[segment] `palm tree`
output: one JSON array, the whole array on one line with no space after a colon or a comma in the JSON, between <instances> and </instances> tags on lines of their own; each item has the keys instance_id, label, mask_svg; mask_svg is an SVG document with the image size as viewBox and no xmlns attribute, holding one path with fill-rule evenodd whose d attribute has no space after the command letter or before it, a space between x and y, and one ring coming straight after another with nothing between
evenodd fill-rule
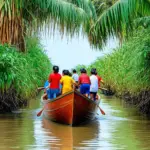
<instances>
[{"instance_id":1,"label":"palm tree","mask_svg":"<svg viewBox=\"0 0 150 150\"><path fill-rule=\"evenodd\" d=\"M128 34L133 31L133 26L135 21L137 22L135 23L140 23L146 20L150 20L150 0L116 0L113 5L107 6L107 9L103 9L98 15L98 18L96 22L94 22L90 30L89 35L89 40L91 44L95 46L100 48L106 43L109 36L114 36L119 38L121 40L124 35L128 35ZM101 0L97 0L95 1L100 1L101 3Z\"/></svg>"},{"instance_id":2,"label":"palm tree","mask_svg":"<svg viewBox=\"0 0 150 150\"><path fill-rule=\"evenodd\" d=\"M18 46L23 52L25 50L25 46L24 37L26 33L26 31L31 25L35 27L35 26L40 27L42 23L46 23L53 22L54 24L58 24L61 25L62 31L63 31L65 27L68 31L73 33L78 31L79 29L87 24L91 18L96 20L96 14L94 6L90 0L0 0L0 16L1 20L0 25L0 41L2 44L5 43Z\"/></svg>"},{"instance_id":3,"label":"palm tree","mask_svg":"<svg viewBox=\"0 0 150 150\"><path fill-rule=\"evenodd\" d=\"M104 11L105 10L112 6L117 0L92 0L92 2L93 2L96 9L96 13L99 15L103 13Z\"/></svg>"}]
</instances>

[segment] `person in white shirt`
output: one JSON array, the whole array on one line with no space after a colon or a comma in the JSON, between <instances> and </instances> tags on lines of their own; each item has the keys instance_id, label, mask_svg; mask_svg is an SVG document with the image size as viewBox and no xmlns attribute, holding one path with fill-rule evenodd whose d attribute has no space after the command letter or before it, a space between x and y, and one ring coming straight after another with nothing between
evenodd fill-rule
<instances>
[{"instance_id":1,"label":"person in white shirt","mask_svg":"<svg viewBox=\"0 0 150 150\"><path fill-rule=\"evenodd\" d=\"M95 69L91 69L91 74L90 79L91 83L90 88L90 98L95 101L96 100L96 96L98 91L98 79L96 75L94 74L96 73Z\"/></svg>"},{"instance_id":2,"label":"person in white shirt","mask_svg":"<svg viewBox=\"0 0 150 150\"><path fill-rule=\"evenodd\" d=\"M77 73L75 69L73 69L73 73L72 77L73 79L76 83L77 85L78 83L79 75ZM78 89L78 86L74 87L77 89Z\"/></svg>"}]
</instances>

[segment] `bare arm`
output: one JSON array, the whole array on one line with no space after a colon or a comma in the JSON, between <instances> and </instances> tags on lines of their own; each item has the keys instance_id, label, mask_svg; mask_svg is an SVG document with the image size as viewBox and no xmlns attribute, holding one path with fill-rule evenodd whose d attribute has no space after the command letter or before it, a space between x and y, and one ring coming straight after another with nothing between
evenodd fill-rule
<instances>
[{"instance_id":1,"label":"bare arm","mask_svg":"<svg viewBox=\"0 0 150 150\"><path fill-rule=\"evenodd\" d=\"M101 82L102 84L106 84L105 83L102 79Z\"/></svg>"}]
</instances>

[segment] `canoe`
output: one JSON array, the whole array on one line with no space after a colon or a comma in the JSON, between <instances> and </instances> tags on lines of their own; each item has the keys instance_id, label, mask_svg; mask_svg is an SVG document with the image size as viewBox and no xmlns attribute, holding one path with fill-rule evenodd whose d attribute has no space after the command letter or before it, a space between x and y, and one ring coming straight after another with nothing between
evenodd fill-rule
<instances>
[{"instance_id":1,"label":"canoe","mask_svg":"<svg viewBox=\"0 0 150 150\"><path fill-rule=\"evenodd\" d=\"M44 108L43 112L44 116L49 119L56 122L71 125L78 125L84 122L86 122L95 118L95 115L98 107L96 106L99 104L100 100L96 100L96 102L88 98L81 94L77 91L73 91L69 92L59 96L56 98L50 101L45 99L45 98L43 95L41 99Z\"/></svg>"}]
</instances>

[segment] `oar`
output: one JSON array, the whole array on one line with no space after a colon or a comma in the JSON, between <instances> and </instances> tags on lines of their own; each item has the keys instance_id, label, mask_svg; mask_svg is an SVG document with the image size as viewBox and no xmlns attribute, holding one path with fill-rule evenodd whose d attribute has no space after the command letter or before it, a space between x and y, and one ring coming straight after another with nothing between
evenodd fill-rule
<instances>
[{"instance_id":1,"label":"oar","mask_svg":"<svg viewBox=\"0 0 150 150\"><path fill-rule=\"evenodd\" d=\"M37 113L37 116L41 116L42 113L44 109L45 105L44 105L41 111ZM42 97L44 98L47 94L45 93Z\"/></svg>"},{"instance_id":2,"label":"oar","mask_svg":"<svg viewBox=\"0 0 150 150\"><path fill-rule=\"evenodd\" d=\"M109 90L105 88L100 87L98 88L105 91L109 91Z\"/></svg>"},{"instance_id":3,"label":"oar","mask_svg":"<svg viewBox=\"0 0 150 150\"><path fill-rule=\"evenodd\" d=\"M44 106L43 109L39 112L37 114L38 117L41 116L42 113L44 109Z\"/></svg>"},{"instance_id":4,"label":"oar","mask_svg":"<svg viewBox=\"0 0 150 150\"><path fill-rule=\"evenodd\" d=\"M99 108L101 113L104 115L105 115L105 112L101 109L99 105L95 103L95 105ZM100 97L97 93L97 95L99 98L97 99L100 99Z\"/></svg>"},{"instance_id":5,"label":"oar","mask_svg":"<svg viewBox=\"0 0 150 150\"><path fill-rule=\"evenodd\" d=\"M94 102L94 103L100 110L101 114L105 115L105 112L101 109L99 105Z\"/></svg>"},{"instance_id":6,"label":"oar","mask_svg":"<svg viewBox=\"0 0 150 150\"><path fill-rule=\"evenodd\" d=\"M45 89L45 87L38 87L37 91L38 89L38 92L40 92L40 91Z\"/></svg>"},{"instance_id":7,"label":"oar","mask_svg":"<svg viewBox=\"0 0 150 150\"><path fill-rule=\"evenodd\" d=\"M105 112L100 108L101 107L97 105L100 110L100 111L104 116L105 114Z\"/></svg>"}]
</instances>

